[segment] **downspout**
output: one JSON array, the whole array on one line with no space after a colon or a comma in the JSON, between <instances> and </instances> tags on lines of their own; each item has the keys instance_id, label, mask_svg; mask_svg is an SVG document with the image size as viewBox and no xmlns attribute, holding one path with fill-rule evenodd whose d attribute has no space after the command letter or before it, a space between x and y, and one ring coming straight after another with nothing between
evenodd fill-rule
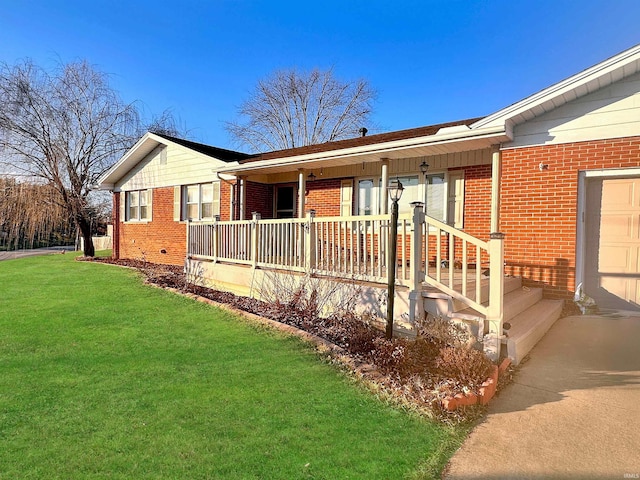
<instances>
[{"instance_id":1,"label":"downspout","mask_svg":"<svg viewBox=\"0 0 640 480\"><path fill-rule=\"evenodd\" d=\"M234 219L236 201L235 200L235 188L234 190L235 183L220 176L220 172L215 171L214 173L216 173L216 177L222 182L223 182L227 183L230 187L232 192L230 196L230 213L229 211L230 220Z\"/></svg>"}]
</instances>

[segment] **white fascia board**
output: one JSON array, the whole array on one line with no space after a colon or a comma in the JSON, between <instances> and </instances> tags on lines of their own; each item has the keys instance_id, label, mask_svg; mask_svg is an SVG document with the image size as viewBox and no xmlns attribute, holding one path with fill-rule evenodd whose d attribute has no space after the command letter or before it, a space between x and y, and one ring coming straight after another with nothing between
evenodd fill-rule
<instances>
[{"instance_id":1,"label":"white fascia board","mask_svg":"<svg viewBox=\"0 0 640 480\"><path fill-rule=\"evenodd\" d=\"M438 133L434 135L412 138L348 148L288 157L251 162L246 164L241 164L237 167L222 168L219 172L231 172L238 173L266 167L278 167L289 166L310 161L332 160L356 155L369 154L382 154L404 149L432 146L442 144L468 141L477 139L506 136L511 140L512 136L504 126L493 127L469 130L462 132L452 132Z\"/></svg>"},{"instance_id":2,"label":"white fascia board","mask_svg":"<svg viewBox=\"0 0 640 480\"><path fill-rule=\"evenodd\" d=\"M539 105L561 96L572 90L589 83L599 78L640 60L640 44L576 74L547 88L482 119L471 126L471 129L495 126Z\"/></svg>"},{"instance_id":3,"label":"white fascia board","mask_svg":"<svg viewBox=\"0 0 640 480\"><path fill-rule=\"evenodd\" d=\"M100 190L112 189L118 179L119 179L130 170L152 150L160 143L167 144L167 141L156 135L148 131L108 170L97 180L96 185ZM139 155L140 149L149 142L154 142L150 150L145 151L144 155Z\"/></svg>"}]
</instances>

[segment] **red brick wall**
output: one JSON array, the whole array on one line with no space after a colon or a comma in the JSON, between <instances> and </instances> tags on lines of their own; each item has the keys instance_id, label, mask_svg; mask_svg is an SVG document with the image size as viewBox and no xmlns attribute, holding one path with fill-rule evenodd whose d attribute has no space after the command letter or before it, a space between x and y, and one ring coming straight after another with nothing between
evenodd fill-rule
<instances>
[{"instance_id":1,"label":"red brick wall","mask_svg":"<svg viewBox=\"0 0 640 480\"><path fill-rule=\"evenodd\" d=\"M231 196L233 191L232 186L236 182L220 181L220 220L225 221L230 220L230 209L232 200Z\"/></svg>"},{"instance_id":2,"label":"red brick wall","mask_svg":"<svg viewBox=\"0 0 640 480\"><path fill-rule=\"evenodd\" d=\"M116 259L120 259L120 250L119 245L120 233L120 220L121 222L119 211L120 213L120 192L112 193L113 200L112 204L113 208L112 215L113 230L112 249L112 257Z\"/></svg>"},{"instance_id":3,"label":"red brick wall","mask_svg":"<svg viewBox=\"0 0 640 480\"><path fill-rule=\"evenodd\" d=\"M152 221L144 223L140 222L123 223L119 216L119 199L113 203L117 217L115 224L119 233L119 240L117 249L119 258L130 259L143 259L152 263L165 264L183 265L186 254L186 224L173 220L174 188L172 187L154 189L152 201ZM163 249L167 253L162 253Z\"/></svg>"},{"instance_id":4,"label":"red brick wall","mask_svg":"<svg viewBox=\"0 0 640 480\"><path fill-rule=\"evenodd\" d=\"M316 216L340 216L341 183L341 179L330 179L328 180L317 180L306 183L307 193L305 200L305 211L316 210Z\"/></svg>"},{"instance_id":5,"label":"red brick wall","mask_svg":"<svg viewBox=\"0 0 640 480\"><path fill-rule=\"evenodd\" d=\"M502 151L501 231L506 234L505 245L505 258L507 265L507 273L522 276L532 284L539 284L545 287L545 294L552 297L568 298L575 289L575 274L578 174L580 170L636 167L640 166L640 136L627 138L512 149ZM542 171L538 168L541 162L549 168Z\"/></svg>"},{"instance_id":6,"label":"red brick wall","mask_svg":"<svg viewBox=\"0 0 640 480\"><path fill-rule=\"evenodd\" d=\"M252 182L247 182L246 189L246 204L245 213L246 219L251 219L253 211L260 213L262 218L269 219L273 218L274 186L267 184L263 184Z\"/></svg>"},{"instance_id":7,"label":"red brick wall","mask_svg":"<svg viewBox=\"0 0 640 480\"><path fill-rule=\"evenodd\" d=\"M480 165L464 168L464 181L465 194L464 203L464 219L463 230L467 233L475 237L485 241L489 239L490 229L491 203L491 183L492 169L491 165Z\"/></svg>"}]
</instances>

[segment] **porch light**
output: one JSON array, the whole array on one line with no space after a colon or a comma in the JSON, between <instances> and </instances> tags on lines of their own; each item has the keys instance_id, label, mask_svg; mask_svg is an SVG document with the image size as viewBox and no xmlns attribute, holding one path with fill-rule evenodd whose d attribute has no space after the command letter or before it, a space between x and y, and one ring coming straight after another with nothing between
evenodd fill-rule
<instances>
[{"instance_id":1,"label":"porch light","mask_svg":"<svg viewBox=\"0 0 640 480\"><path fill-rule=\"evenodd\" d=\"M312 171L310 174L309 172L308 178L307 176L308 181L312 182L315 181L316 177L314 173Z\"/></svg>"},{"instance_id":2,"label":"porch light","mask_svg":"<svg viewBox=\"0 0 640 480\"><path fill-rule=\"evenodd\" d=\"M425 162L427 161L422 161L422 162L419 167L422 174L425 175L426 175L429 167L429 164Z\"/></svg>"},{"instance_id":3,"label":"porch light","mask_svg":"<svg viewBox=\"0 0 640 480\"><path fill-rule=\"evenodd\" d=\"M402 195L404 189L403 185L397 177L396 179L390 182L388 189L389 195L392 202L397 203L400 199Z\"/></svg>"}]
</instances>

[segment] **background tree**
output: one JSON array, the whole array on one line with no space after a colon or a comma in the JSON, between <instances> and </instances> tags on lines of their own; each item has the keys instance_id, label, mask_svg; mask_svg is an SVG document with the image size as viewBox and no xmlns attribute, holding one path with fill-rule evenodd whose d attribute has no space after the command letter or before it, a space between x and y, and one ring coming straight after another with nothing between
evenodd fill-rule
<instances>
[{"instance_id":1,"label":"background tree","mask_svg":"<svg viewBox=\"0 0 640 480\"><path fill-rule=\"evenodd\" d=\"M287 70L277 71L265 79L259 81L255 89L241 105L238 112L240 117L239 122L228 122L225 127L238 146L246 146L256 151L285 149L320 143L358 136L358 131L368 123L376 93L365 80L343 82L335 77L332 70L323 71L315 69L309 72L301 73L295 70Z\"/></svg>"},{"instance_id":2,"label":"background tree","mask_svg":"<svg viewBox=\"0 0 640 480\"><path fill-rule=\"evenodd\" d=\"M91 185L135 142L142 132L140 116L134 104L124 102L110 86L106 75L96 70L84 60L59 66L52 74L28 61L13 66L0 64L0 161L9 164L12 171L51 186L57 193L56 201L63 207L84 238L85 256L93 256L95 252L91 236L92 213L96 212L90 201ZM166 112L152 121L157 129L166 124L171 115ZM166 129L173 131L173 123Z\"/></svg>"},{"instance_id":3,"label":"background tree","mask_svg":"<svg viewBox=\"0 0 640 480\"><path fill-rule=\"evenodd\" d=\"M34 248L52 245L67 244L74 239L74 229L65 209L59 205L57 190L50 185L17 180L11 177L0 177L0 250L11 250L23 248Z\"/></svg>"}]
</instances>

